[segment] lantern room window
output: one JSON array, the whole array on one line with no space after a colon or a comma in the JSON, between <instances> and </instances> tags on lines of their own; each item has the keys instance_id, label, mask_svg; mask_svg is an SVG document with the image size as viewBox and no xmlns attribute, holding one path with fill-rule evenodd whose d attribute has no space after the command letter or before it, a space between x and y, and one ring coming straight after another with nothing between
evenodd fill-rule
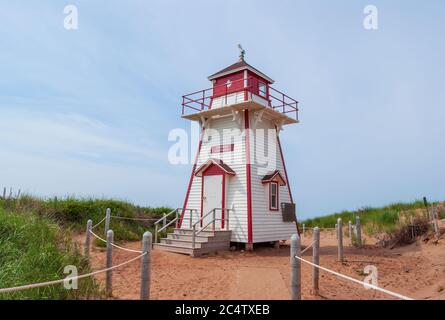
<instances>
[{"instance_id":1,"label":"lantern room window","mask_svg":"<svg viewBox=\"0 0 445 320\"><path fill-rule=\"evenodd\" d=\"M265 83L261 82L259 82L259 95L262 97L266 98L267 96L267 87Z\"/></svg>"}]
</instances>

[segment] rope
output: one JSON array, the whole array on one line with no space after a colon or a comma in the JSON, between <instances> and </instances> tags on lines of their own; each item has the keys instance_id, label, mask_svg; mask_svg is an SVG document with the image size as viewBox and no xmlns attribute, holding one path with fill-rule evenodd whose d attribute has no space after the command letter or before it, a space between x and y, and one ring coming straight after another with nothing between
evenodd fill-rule
<instances>
[{"instance_id":1,"label":"rope","mask_svg":"<svg viewBox=\"0 0 445 320\"><path fill-rule=\"evenodd\" d=\"M25 290L30 289L53 285L59 284L63 283L68 280L78 280L92 276L101 273L113 270L119 268L132 262L142 257L149 252L145 252L140 255L127 261L117 265L104 269L96 271L86 274L78 276L73 277L69 277L62 279L51 281L40 283L26 285L8 288L0 289L0 293L6 293Z\"/></svg>"},{"instance_id":2,"label":"rope","mask_svg":"<svg viewBox=\"0 0 445 320\"><path fill-rule=\"evenodd\" d=\"M312 243L299 253L302 255L304 253L314 245L316 241L314 240Z\"/></svg>"},{"instance_id":3,"label":"rope","mask_svg":"<svg viewBox=\"0 0 445 320\"><path fill-rule=\"evenodd\" d=\"M144 221L157 221L157 219L153 218L132 218L128 217L114 216L110 216L111 218L127 220Z\"/></svg>"},{"instance_id":4,"label":"rope","mask_svg":"<svg viewBox=\"0 0 445 320\"><path fill-rule=\"evenodd\" d=\"M106 217L104 218L99 222L90 229L94 229L100 225L100 224L106 220Z\"/></svg>"},{"instance_id":5,"label":"rope","mask_svg":"<svg viewBox=\"0 0 445 320\"><path fill-rule=\"evenodd\" d=\"M113 243L111 243L112 246L125 251L136 253L141 253L143 252L139 250L135 250L122 247L117 245ZM107 240L104 239L99 236L92 231L90 229L90 233L98 239L105 243L107 243Z\"/></svg>"},{"instance_id":6,"label":"rope","mask_svg":"<svg viewBox=\"0 0 445 320\"><path fill-rule=\"evenodd\" d=\"M398 298L404 300L415 300L411 298L397 293L395 293L390 291L371 284L369 284L364 282L345 275L339 273L334 271L315 264L311 262L301 258L302 257L295 256L297 259L322 270L335 275L339 277L353 282L362 285L364 285L375 290L379 291Z\"/></svg>"}]
</instances>

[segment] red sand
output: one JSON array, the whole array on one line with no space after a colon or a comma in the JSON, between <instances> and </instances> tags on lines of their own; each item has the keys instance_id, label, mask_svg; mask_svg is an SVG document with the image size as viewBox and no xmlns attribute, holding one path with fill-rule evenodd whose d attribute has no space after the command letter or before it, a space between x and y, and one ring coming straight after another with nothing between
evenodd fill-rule
<instances>
[{"instance_id":1,"label":"red sand","mask_svg":"<svg viewBox=\"0 0 445 320\"><path fill-rule=\"evenodd\" d=\"M184 255L159 251L152 251L151 299L221 299L289 299L290 268L289 263L289 248L286 244L279 249L262 247L252 252L222 252L212 256L201 258L194 258ZM441 239L436 243L418 243L392 250L373 246L374 240L367 237L365 247L360 249L347 245L345 249L345 263L341 264L337 262L337 252L334 232L321 232L320 265L360 280L364 280L363 268L369 264L378 267L378 286L417 299L445 299L445 240ZM320 293L317 297L310 294L311 284L311 266L302 264L302 299L395 299L391 296L366 289L359 285L342 280L331 274L320 271ZM113 279L113 299L139 299L140 262L137 261L114 272ZM94 270L103 268L105 264L105 251L100 248L92 248L92 265ZM114 249L114 264L124 262L137 254ZM124 243L126 248L140 249L140 242ZM310 249L302 256L311 262L313 252ZM312 238L308 236L302 240L303 246L312 243ZM97 276L100 285L104 284L104 274ZM345 246L350 239L344 238Z\"/></svg>"}]
</instances>

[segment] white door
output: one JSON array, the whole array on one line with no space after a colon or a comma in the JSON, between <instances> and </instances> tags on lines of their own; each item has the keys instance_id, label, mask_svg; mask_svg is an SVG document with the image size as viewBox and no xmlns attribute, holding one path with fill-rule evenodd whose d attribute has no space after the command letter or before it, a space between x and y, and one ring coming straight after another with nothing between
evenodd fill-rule
<instances>
[{"instance_id":1,"label":"white door","mask_svg":"<svg viewBox=\"0 0 445 320\"><path fill-rule=\"evenodd\" d=\"M223 179L222 175L214 175L210 176L203 176L204 182L203 210L203 216L215 208L220 209L222 208L222 201ZM204 227L213 220L213 215L212 213L203 219L203 227ZM216 219L221 219L221 210L216 210L215 215ZM221 221L217 220L215 224L217 227L221 226Z\"/></svg>"}]
</instances>

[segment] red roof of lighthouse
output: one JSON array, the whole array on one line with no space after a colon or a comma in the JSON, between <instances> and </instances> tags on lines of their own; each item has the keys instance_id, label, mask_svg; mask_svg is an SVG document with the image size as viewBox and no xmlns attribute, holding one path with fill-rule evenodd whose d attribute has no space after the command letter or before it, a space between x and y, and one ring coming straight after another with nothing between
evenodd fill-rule
<instances>
[{"instance_id":1,"label":"red roof of lighthouse","mask_svg":"<svg viewBox=\"0 0 445 320\"><path fill-rule=\"evenodd\" d=\"M211 80L227 75L237 72L245 70L248 70L254 73L268 81L272 84L275 81L249 64L243 59L240 59L240 60L233 64L208 77L209 80Z\"/></svg>"}]
</instances>

